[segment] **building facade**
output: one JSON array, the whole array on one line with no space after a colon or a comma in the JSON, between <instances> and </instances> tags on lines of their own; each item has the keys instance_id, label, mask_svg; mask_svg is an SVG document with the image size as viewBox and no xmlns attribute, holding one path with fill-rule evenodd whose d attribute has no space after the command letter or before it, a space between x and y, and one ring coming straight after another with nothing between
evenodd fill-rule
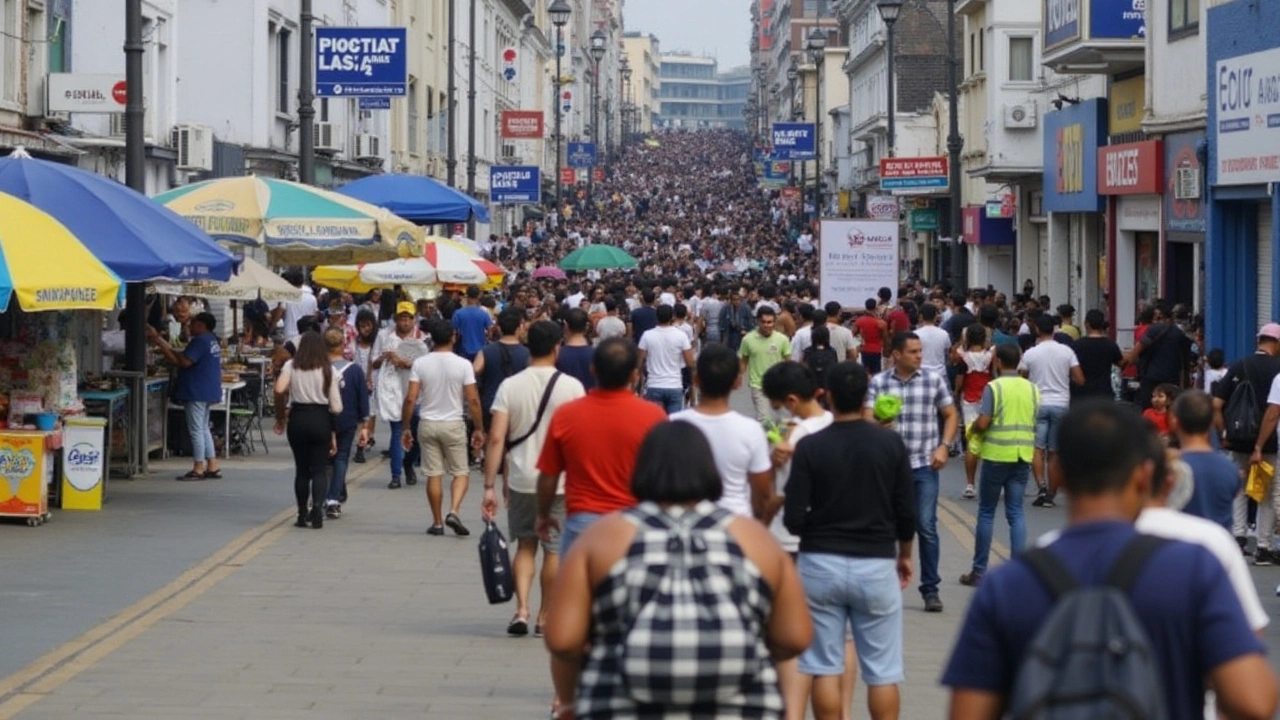
<instances>
[{"instance_id":1,"label":"building facade","mask_svg":"<svg viewBox=\"0 0 1280 720\"><path fill-rule=\"evenodd\" d=\"M654 35L636 31L625 33L623 39L625 56L632 73L629 99L636 109L633 132L646 133L652 132L660 116L661 58L660 40Z\"/></svg>"}]
</instances>

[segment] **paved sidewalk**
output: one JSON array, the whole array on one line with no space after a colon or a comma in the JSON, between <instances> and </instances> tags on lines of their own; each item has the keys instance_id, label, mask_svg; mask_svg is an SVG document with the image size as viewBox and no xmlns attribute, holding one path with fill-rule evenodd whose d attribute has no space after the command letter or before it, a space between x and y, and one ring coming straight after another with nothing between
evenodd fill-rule
<instances>
[{"instance_id":1,"label":"paved sidewalk","mask_svg":"<svg viewBox=\"0 0 1280 720\"><path fill-rule=\"evenodd\" d=\"M483 599L474 538L432 538L423 534L428 521L423 485L394 491L384 489L384 463L352 467L367 476L353 492L347 516L320 531L293 528L288 513L278 515L276 524L202 570L183 591L126 624L100 644L0 704L0 719L23 707L20 718L363 718L543 718L550 698L546 656L539 640L507 638L504 629L513 606L490 607ZM914 590L907 591L906 658L910 676L904 695L904 718L940 718L947 698L936 682L970 593L953 582L967 567L969 538L955 519L944 513L942 572L947 613L926 615ZM472 489L463 518L478 532L478 492ZM859 688L859 709L866 693Z\"/></svg>"}]
</instances>

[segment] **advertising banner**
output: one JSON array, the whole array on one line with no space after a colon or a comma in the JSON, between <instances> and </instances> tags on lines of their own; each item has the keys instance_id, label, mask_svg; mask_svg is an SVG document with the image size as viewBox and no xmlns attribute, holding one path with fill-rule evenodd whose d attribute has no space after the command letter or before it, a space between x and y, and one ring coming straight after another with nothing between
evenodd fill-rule
<instances>
[{"instance_id":1,"label":"advertising banner","mask_svg":"<svg viewBox=\"0 0 1280 720\"><path fill-rule=\"evenodd\" d=\"M899 201L897 197L884 195L876 195L867 197L866 205L868 218L882 220L897 220L899 216Z\"/></svg>"},{"instance_id":2,"label":"advertising banner","mask_svg":"<svg viewBox=\"0 0 1280 720\"><path fill-rule=\"evenodd\" d=\"M933 157L884 158L880 159L880 186L882 190L943 189L948 188L948 159L944 157Z\"/></svg>"},{"instance_id":3,"label":"advertising banner","mask_svg":"<svg viewBox=\"0 0 1280 720\"><path fill-rule=\"evenodd\" d=\"M1087 0L1090 11L1089 33L1090 39L1142 39L1146 36L1145 17L1146 4L1153 0Z\"/></svg>"},{"instance_id":4,"label":"advertising banner","mask_svg":"<svg viewBox=\"0 0 1280 720\"><path fill-rule=\"evenodd\" d=\"M1098 149L1097 179L1099 192L1105 195L1161 194L1163 182L1163 148L1159 140L1103 146Z\"/></svg>"},{"instance_id":5,"label":"advertising banner","mask_svg":"<svg viewBox=\"0 0 1280 720\"><path fill-rule=\"evenodd\" d=\"M1217 185L1263 184L1280 181L1280 47L1216 62L1216 72L1209 82L1217 110L1216 125L1212 129L1216 136L1217 152Z\"/></svg>"},{"instance_id":6,"label":"advertising banner","mask_svg":"<svg viewBox=\"0 0 1280 720\"><path fill-rule=\"evenodd\" d=\"M490 171L490 195L493 203L538 203L541 197L540 170L537 166L493 166Z\"/></svg>"},{"instance_id":7,"label":"advertising banner","mask_svg":"<svg viewBox=\"0 0 1280 720\"><path fill-rule=\"evenodd\" d=\"M1106 139L1107 116L1107 100L1094 98L1044 115L1043 156L1044 160L1043 183L1043 210L1051 212L1100 212L1105 206L1105 199L1097 191L1097 148Z\"/></svg>"},{"instance_id":8,"label":"advertising banner","mask_svg":"<svg viewBox=\"0 0 1280 720\"><path fill-rule=\"evenodd\" d=\"M847 307L861 307L868 298L874 298L880 287L898 288L899 284L899 224L895 221L824 219L821 223L820 290L823 301L836 301Z\"/></svg>"},{"instance_id":9,"label":"advertising banner","mask_svg":"<svg viewBox=\"0 0 1280 720\"><path fill-rule=\"evenodd\" d=\"M579 169L588 169L595 166L597 161L597 147L595 143L581 142L569 142L566 149L566 163L570 168Z\"/></svg>"},{"instance_id":10,"label":"advertising banner","mask_svg":"<svg viewBox=\"0 0 1280 720\"><path fill-rule=\"evenodd\" d=\"M1082 0L1044 0L1041 16L1043 20L1044 50L1049 51L1055 47L1071 41L1078 40L1081 36L1081 21L1080 14Z\"/></svg>"},{"instance_id":11,"label":"advertising banner","mask_svg":"<svg viewBox=\"0 0 1280 720\"><path fill-rule=\"evenodd\" d=\"M765 187L776 188L782 188L788 184L790 172L790 161L780 161L768 160L763 163L763 174L761 180L761 185Z\"/></svg>"},{"instance_id":12,"label":"advertising banner","mask_svg":"<svg viewBox=\"0 0 1280 720\"><path fill-rule=\"evenodd\" d=\"M59 112L69 112L111 114L124 113L127 100L127 87L123 76L110 74L50 73L47 78L46 88L47 96L47 110L52 113Z\"/></svg>"},{"instance_id":13,"label":"advertising banner","mask_svg":"<svg viewBox=\"0 0 1280 720\"><path fill-rule=\"evenodd\" d=\"M406 94L407 72L407 54L406 27L336 27L322 26L315 29L315 54L316 94L321 97L374 96L402 96Z\"/></svg>"},{"instance_id":14,"label":"advertising banner","mask_svg":"<svg viewBox=\"0 0 1280 720\"><path fill-rule=\"evenodd\" d=\"M1192 232L1203 233L1205 229L1205 214L1202 205L1203 190L1202 186L1203 170L1197 148L1204 143L1204 133L1196 131L1165 136L1165 164L1166 184L1164 198L1165 206L1163 216L1168 230L1174 232Z\"/></svg>"},{"instance_id":15,"label":"advertising banner","mask_svg":"<svg viewBox=\"0 0 1280 720\"><path fill-rule=\"evenodd\" d=\"M816 147L815 126L811 123L795 123L775 122L772 127L772 134L773 156L778 159L801 160L811 160L816 159Z\"/></svg>"},{"instance_id":16,"label":"advertising banner","mask_svg":"<svg viewBox=\"0 0 1280 720\"><path fill-rule=\"evenodd\" d=\"M503 110L500 117L501 137L505 139L542 139L544 135L544 113L539 110Z\"/></svg>"},{"instance_id":17,"label":"advertising banner","mask_svg":"<svg viewBox=\"0 0 1280 720\"><path fill-rule=\"evenodd\" d=\"M560 184L565 185L571 185L577 183L577 170L573 168L561 168L560 173Z\"/></svg>"},{"instance_id":18,"label":"advertising banner","mask_svg":"<svg viewBox=\"0 0 1280 720\"><path fill-rule=\"evenodd\" d=\"M387 110L391 109L391 97L360 97L358 101L358 110Z\"/></svg>"}]
</instances>

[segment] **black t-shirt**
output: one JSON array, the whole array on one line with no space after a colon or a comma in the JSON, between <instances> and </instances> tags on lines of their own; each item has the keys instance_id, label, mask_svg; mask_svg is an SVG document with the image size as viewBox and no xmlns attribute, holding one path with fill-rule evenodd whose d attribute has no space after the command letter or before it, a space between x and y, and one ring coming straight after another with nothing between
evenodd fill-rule
<instances>
[{"instance_id":1,"label":"black t-shirt","mask_svg":"<svg viewBox=\"0 0 1280 720\"><path fill-rule=\"evenodd\" d=\"M1180 384L1191 348L1191 341L1175 323L1164 322L1150 325L1140 342L1144 348L1139 356L1138 367L1139 378L1146 384L1168 383Z\"/></svg>"},{"instance_id":2,"label":"black t-shirt","mask_svg":"<svg viewBox=\"0 0 1280 720\"><path fill-rule=\"evenodd\" d=\"M645 331L652 329L657 326L657 318L655 308L648 306L642 306L631 312L631 321L633 329L633 339L638 342L643 335Z\"/></svg>"},{"instance_id":3,"label":"black t-shirt","mask_svg":"<svg viewBox=\"0 0 1280 720\"><path fill-rule=\"evenodd\" d=\"M962 334L967 327L976 323L978 319L966 309L964 310L956 311L947 322L947 329L951 337L952 345L961 342Z\"/></svg>"},{"instance_id":4,"label":"black t-shirt","mask_svg":"<svg viewBox=\"0 0 1280 720\"><path fill-rule=\"evenodd\" d=\"M1077 399L1105 397L1110 398L1114 397L1111 379L1111 368L1122 360L1122 352L1117 343L1107 337L1087 336L1074 341L1072 345L1085 379L1084 385L1072 386L1072 398Z\"/></svg>"},{"instance_id":5,"label":"black t-shirt","mask_svg":"<svg viewBox=\"0 0 1280 720\"><path fill-rule=\"evenodd\" d=\"M556 362L556 369L579 380L587 391L596 387L595 379L590 370L594 348L589 345L581 346L562 345Z\"/></svg>"},{"instance_id":6,"label":"black t-shirt","mask_svg":"<svg viewBox=\"0 0 1280 720\"><path fill-rule=\"evenodd\" d=\"M1280 357L1274 357L1265 353L1258 352L1232 364L1225 375L1214 386L1214 397L1228 403L1236 388L1243 379L1247 378L1252 385L1259 410L1265 412L1268 397L1273 380L1280 372ZM1271 454L1277 452L1277 436L1273 432L1264 442L1263 453ZM1243 452L1251 452L1251 448L1230 448Z\"/></svg>"}]
</instances>

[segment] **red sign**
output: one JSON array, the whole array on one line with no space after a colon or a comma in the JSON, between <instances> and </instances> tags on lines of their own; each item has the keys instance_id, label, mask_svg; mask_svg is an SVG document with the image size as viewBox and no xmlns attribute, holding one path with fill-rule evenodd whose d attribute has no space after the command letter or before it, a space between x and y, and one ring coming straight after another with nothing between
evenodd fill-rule
<instances>
[{"instance_id":1,"label":"red sign","mask_svg":"<svg viewBox=\"0 0 1280 720\"><path fill-rule=\"evenodd\" d=\"M948 177L948 162L946 157L908 157L898 158L881 158L880 163L880 174L882 179L898 179Z\"/></svg>"},{"instance_id":2,"label":"red sign","mask_svg":"<svg viewBox=\"0 0 1280 720\"><path fill-rule=\"evenodd\" d=\"M1161 194L1163 183L1163 149L1160 140L1152 140L1099 147L1098 152L1097 182L1100 194L1108 195Z\"/></svg>"},{"instance_id":3,"label":"red sign","mask_svg":"<svg viewBox=\"0 0 1280 720\"><path fill-rule=\"evenodd\" d=\"M593 180L597 182L601 182L605 180L605 174L603 168L598 167L593 169Z\"/></svg>"},{"instance_id":4,"label":"red sign","mask_svg":"<svg viewBox=\"0 0 1280 720\"><path fill-rule=\"evenodd\" d=\"M501 137L505 139L542 139L544 135L544 118L543 111L507 110L501 112Z\"/></svg>"},{"instance_id":5,"label":"red sign","mask_svg":"<svg viewBox=\"0 0 1280 720\"><path fill-rule=\"evenodd\" d=\"M964 207L962 210L962 239L965 244L978 244L980 237L980 228L984 210L982 207Z\"/></svg>"},{"instance_id":6,"label":"red sign","mask_svg":"<svg viewBox=\"0 0 1280 720\"><path fill-rule=\"evenodd\" d=\"M112 97L114 101L121 105L125 105L127 102L127 87L126 82L121 81L114 84L112 88Z\"/></svg>"},{"instance_id":7,"label":"red sign","mask_svg":"<svg viewBox=\"0 0 1280 720\"><path fill-rule=\"evenodd\" d=\"M561 168L560 182L564 185L571 185L576 183L577 179L576 170L572 168Z\"/></svg>"}]
</instances>

